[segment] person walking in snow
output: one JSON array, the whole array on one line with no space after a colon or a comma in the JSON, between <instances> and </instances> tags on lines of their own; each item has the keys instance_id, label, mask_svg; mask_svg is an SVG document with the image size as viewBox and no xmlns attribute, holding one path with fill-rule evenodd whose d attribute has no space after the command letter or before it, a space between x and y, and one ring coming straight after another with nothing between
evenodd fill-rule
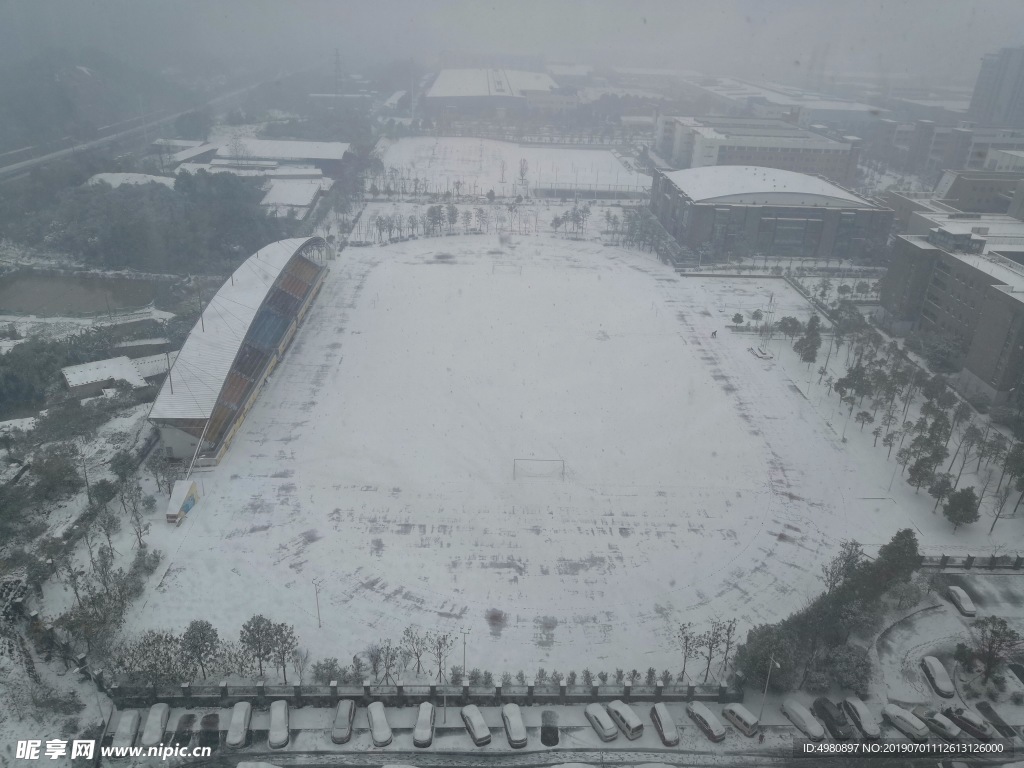
<instances>
[{"instance_id":1,"label":"person walking in snow","mask_svg":"<svg viewBox=\"0 0 1024 768\"><path fill-rule=\"evenodd\" d=\"M711 337L712 338L716 338L717 336L717 330L716 330L712 332Z\"/></svg>"}]
</instances>

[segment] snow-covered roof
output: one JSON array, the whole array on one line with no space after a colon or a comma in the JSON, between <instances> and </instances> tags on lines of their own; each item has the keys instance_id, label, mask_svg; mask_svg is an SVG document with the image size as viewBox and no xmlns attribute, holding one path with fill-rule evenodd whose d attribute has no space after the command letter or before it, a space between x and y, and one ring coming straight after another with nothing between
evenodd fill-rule
<instances>
[{"instance_id":1,"label":"snow-covered roof","mask_svg":"<svg viewBox=\"0 0 1024 768\"><path fill-rule=\"evenodd\" d=\"M299 160L341 160L349 149L350 144L341 142L321 142L278 140L266 140L246 138L238 138L224 143L217 151L217 157L236 157L240 154L247 158L256 159Z\"/></svg>"},{"instance_id":2,"label":"snow-covered roof","mask_svg":"<svg viewBox=\"0 0 1024 768\"><path fill-rule=\"evenodd\" d=\"M261 202L262 205L279 205L304 207L312 205L316 197L323 189L322 179L273 179L269 185L269 189Z\"/></svg>"},{"instance_id":3,"label":"snow-covered roof","mask_svg":"<svg viewBox=\"0 0 1024 768\"><path fill-rule=\"evenodd\" d=\"M554 80L546 73L501 69L446 69L441 71L425 96L429 98L471 97L491 96L496 97L522 97L524 91L550 91L558 87Z\"/></svg>"},{"instance_id":4,"label":"snow-covered roof","mask_svg":"<svg viewBox=\"0 0 1024 768\"><path fill-rule=\"evenodd\" d=\"M99 173L94 175L88 180L87 184L93 185L101 183L106 183L115 188L123 184L136 185L141 185L151 183L155 183L162 184L172 189L176 180L172 177L169 177L135 173Z\"/></svg>"},{"instance_id":5,"label":"snow-covered roof","mask_svg":"<svg viewBox=\"0 0 1024 768\"><path fill-rule=\"evenodd\" d=\"M203 142L199 140L171 139L165 138L159 138L153 141L153 146L177 149L184 149L201 145Z\"/></svg>"},{"instance_id":6,"label":"snow-covered roof","mask_svg":"<svg viewBox=\"0 0 1024 768\"><path fill-rule=\"evenodd\" d=\"M134 365L132 360L125 356L123 356L77 365L62 368L62 373L69 388L109 381L125 381L134 387L144 387L147 383Z\"/></svg>"},{"instance_id":7,"label":"snow-covered roof","mask_svg":"<svg viewBox=\"0 0 1024 768\"><path fill-rule=\"evenodd\" d=\"M144 378L150 378L165 373L167 369L168 359L172 367L177 357L178 351L174 350L166 354L163 353L136 358L132 360L133 365Z\"/></svg>"},{"instance_id":8,"label":"snow-covered roof","mask_svg":"<svg viewBox=\"0 0 1024 768\"><path fill-rule=\"evenodd\" d=\"M186 162L217 149L217 145L211 144L202 144L198 146L186 148L172 155L170 161L177 163Z\"/></svg>"},{"instance_id":9,"label":"snow-covered roof","mask_svg":"<svg viewBox=\"0 0 1024 768\"><path fill-rule=\"evenodd\" d=\"M177 167L177 172L193 173L204 171L211 173L229 173L244 177L320 178L324 175L319 168L300 166L292 166L278 167L275 163L267 167L242 167L233 165L214 163L184 163Z\"/></svg>"},{"instance_id":10,"label":"snow-covered roof","mask_svg":"<svg viewBox=\"0 0 1024 768\"><path fill-rule=\"evenodd\" d=\"M293 238L272 243L245 260L204 307L201 320L194 326L171 369L171 381L165 381L150 413L150 419L209 419L225 379L258 310L275 281L294 254L304 245L315 238Z\"/></svg>"},{"instance_id":11,"label":"snow-covered roof","mask_svg":"<svg viewBox=\"0 0 1024 768\"><path fill-rule=\"evenodd\" d=\"M791 171L757 166L732 166L724 165L686 169L665 174L666 178L695 202L709 202L738 203L773 202L772 198L785 198L786 204L804 205L809 206L840 202L846 207L875 208L870 202L832 183L817 177Z\"/></svg>"}]
</instances>

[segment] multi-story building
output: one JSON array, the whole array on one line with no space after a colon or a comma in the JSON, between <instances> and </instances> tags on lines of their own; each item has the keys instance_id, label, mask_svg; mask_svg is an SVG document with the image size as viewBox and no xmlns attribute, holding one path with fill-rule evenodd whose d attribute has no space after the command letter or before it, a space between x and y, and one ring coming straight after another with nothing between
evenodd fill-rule
<instances>
[{"instance_id":1,"label":"multi-story building","mask_svg":"<svg viewBox=\"0 0 1024 768\"><path fill-rule=\"evenodd\" d=\"M936 174L946 169L982 169L987 167L989 158L995 150L1024 150L1024 129L978 127L966 122L955 126L939 125L929 120L920 120L915 123L901 123L887 118L876 122L865 137L865 149L873 157L908 172L922 175Z\"/></svg>"},{"instance_id":2,"label":"multi-story building","mask_svg":"<svg viewBox=\"0 0 1024 768\"><path fill-rule=\"evenodd\" d=\"M1024 221L1005 214L983 214L918 212L911 215L911 234L897 236L888 273L882 282L881 307L875 318L893 334L901 335L916 331L940 336L957 344L964 354L964 366L954 382L965 395L984 395L997 403L1005 400L1011 390L1019 385L1024 375Z\"/></svg>"},{"instance_id":3,"label":"multi-story building","mask_svg":"<svg viewBox=\"0 0 1024 768\"><path fill-rule=\"evenodd\" d=\"M1024 128L1024 47L1002 49L998 52L984 56L972 96L969 110L971 117L980 124L1003 127Z\"/></svg>"},{"instance_id":4,"label":"multi-story building","mask_svg":"<svg viewBox=\"0 0 1024 768\"><path fill-rule=\"evenodd\" d=\"M945 171L933 191L925 193L886 191L879 196L894 212L894 232L901 234L908 233L912 214L916 212L931 212L939 214L972 213L1008 213L1014 201L1021 202L1017 189L1024 176L1024 169L1015 171L963 170Z\"/></svg>"},{"instance_id":5,"label":"multi-story building","mask_svg":"<svg viewBox=\"0 0 1024 768\"><path fill-rule=\"evenodd\" d=\"M804 127L820 123L841 130L860 133L887 113L886 109L863 103L829 96L789 86L772 83L760 84L733 78L717 78L687 75L680 82L684 92L690 96L708 98L714 107L732 114L784 119Z\"/></svg>"},{"instance_id":6,"label":"multi-story building","mask_svg":"<svg viewBox=\"0 0 1024 768\"><path fill-rule=\"evenodd\" d=\"M673 166L680 169L719 165L743 165L776 168L814 175L824 176L837 183L851 185L855 182L861 140L855 137L847 137L842 141L804 129L780 119L735 117L692 117L659 115L656 122L656 150L661 157Z\"/></svg>"},{"instance_id":7,"label":"multi-story building","mask_svg":"<svg viewBox=\"0 0 1024 768\"><path fill-rule=\"evenodd\" d=\"M670 172L654 172L651 208L665 229L682 245L694 249L707 245L716 259L762 253L775 256L823 259L858 259L886 241L892 223L892 211L821 178L780 169L745 166L711 166Z\"/></svg>"}]
</instances>

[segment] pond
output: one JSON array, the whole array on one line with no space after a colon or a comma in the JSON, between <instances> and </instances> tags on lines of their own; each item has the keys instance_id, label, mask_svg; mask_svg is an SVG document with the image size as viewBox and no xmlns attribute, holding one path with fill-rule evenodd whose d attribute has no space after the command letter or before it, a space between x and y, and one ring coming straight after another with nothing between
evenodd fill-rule
<instances>
[{"instance_id":1,"label":"pond","mask_svg":"<svg viewBox=\"0 0 1024 768\"><path fill-rule=\"evenodd\" d=\"M32 314L42 316L73 316L122 311L142 308L153 302L170 287L170 283L93 275L55 275L24 272L0 277L0 313L13 314Z\"/></svg>"}]
</instances>

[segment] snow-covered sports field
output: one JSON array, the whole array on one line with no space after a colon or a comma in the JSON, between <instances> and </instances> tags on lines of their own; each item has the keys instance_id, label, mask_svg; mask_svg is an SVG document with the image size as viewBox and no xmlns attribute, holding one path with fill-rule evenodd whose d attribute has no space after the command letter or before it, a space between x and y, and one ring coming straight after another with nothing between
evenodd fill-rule
<instances>
[{"instance_id":1,"label":"snow-covered sports field","mask_svg":"<svg viewBox=\"0 0 1024 768\"><path fill-rule=\"evenodd\" d=\"M536 186L571 188L596 187L603 189L611 186L650 189L650 176L640 173L607 150L528 146L494 140L463 137L414 137L391 141L383 141L380 156L385 169L395 168L401 176L422 181L430 192L454 190L453 182L461 182L461 195L484 195L492 188L497 196L511 196L524 193L520 181L520 160L527 160L527 193Z\"/></svg>"},{"instance_id":2,"label":"snow-covered sports field","mask_svg":"<svg viewBox=\"0 0 1024 768\"><path fill-rule=\"evenodd\" d=\"M492 670L678 668L674 630L684 620L701 630L712 618L739 619L741 639L751 626L787 615L820 589L820 566L845 538L857 538L870 552L903 526L917 527L924 543L984 541L982 525L953 537L928 497L899 482L888 492L893 464L853 425L846 445L828 422L831 401L808 383L809 375L782 340L772 361L749 354L755 337L725 330L734 312L767 309L769 295L794 314L805 304L782 280L681 277L651 256L589 242L479 235L432 239L343 251L285 360L272 377L219 468L198 474L206 497L179 529L156 522L149 543L167 553L168 571L129 623L130 628L181 627L194 618L209 618L230 638L254 612L293 624L312 658L349 658L370 642L399 636L409 623L426 629L470 630L468 663ZM313 580L320 580L322 629L318 627ZM515 459L557 460L562 463L522 463L513 480Z\"/></svg>"}]
</instances>

